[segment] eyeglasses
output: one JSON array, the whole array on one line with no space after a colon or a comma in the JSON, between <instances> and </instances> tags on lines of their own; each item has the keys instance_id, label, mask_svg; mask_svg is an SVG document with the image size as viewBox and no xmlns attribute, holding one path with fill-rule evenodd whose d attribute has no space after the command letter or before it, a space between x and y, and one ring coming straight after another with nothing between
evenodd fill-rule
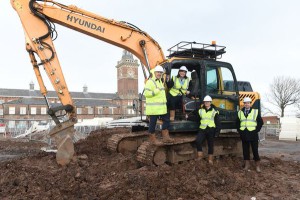
<instances>
[{"instance_id":1,"label":"eyeglasses","mask_svg":"<svg viewBox=\"0 0 300 200\"><path fill-rule=\"evenodd\" d=\"M181 72L185 72L187 71L181 70L178 71Z\"/></svg>"}]
</instances>

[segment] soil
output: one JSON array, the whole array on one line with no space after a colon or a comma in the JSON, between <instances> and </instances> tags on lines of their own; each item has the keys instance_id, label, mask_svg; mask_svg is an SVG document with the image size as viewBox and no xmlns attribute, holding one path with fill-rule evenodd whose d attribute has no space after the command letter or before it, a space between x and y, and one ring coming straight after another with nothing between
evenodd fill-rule
<instances>
[{"instance_id":1,"label":"soil","mask_svg":"<svg viewBox=\"0 0 300 200\"><path fill-rule=\"evenodd\" d=\"M263 147L264 151L260 151L262 158L261 162L262 168L262 173L255 172L253 162L251 171L242 171L242 158L236 157L224 157L217 160L213 166L208 165L205 160L199 161L193 160L174 165L150 166L141 166L135 159L135 155L124 155L114 152L110 152L106 147L106 141L112 134L129 132L126 128L106 129L93 132L87 138L76 143L76 155L70 164L64 167L58 166L55 160L55 154L43 152L38 150L46 144L37 142L11 141L0 141L0 152L1 156L13 155L0 162L0 199L125 199L174 199L178 200L191 199L300 199L300 161L294 157L299 158L300 153L299 142L294 142L296 151L285 153L290 155L282 157L282 152L278 152L271 141L265 141ZM290 146L290 142L273 141L281 144ZM277 155L270 154L272 147Z\"/></svg>"}]
</instances>

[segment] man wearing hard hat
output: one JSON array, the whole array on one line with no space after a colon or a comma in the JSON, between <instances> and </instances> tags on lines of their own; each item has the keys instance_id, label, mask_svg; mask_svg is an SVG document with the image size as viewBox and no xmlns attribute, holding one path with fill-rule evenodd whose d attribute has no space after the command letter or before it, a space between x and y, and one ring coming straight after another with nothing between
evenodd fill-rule
<instances>
[{"instance_id":1,"label":"man wearing hard hat","mask_svg":"<svg viewBox=\"0 0 300 200\"><path fill-rule=\"evenodd\" d=\"M251 108L251 105L252 99L248 97L245 97L243 101L244 105L244 106L238 113L238 117L236 121L237 129L240 134L240 135L242 142L243 152L243 156L245 163L244 171L245 170L249 170L250 168L250 146L251 146L256 166L256 170L257 172L261 172L260 165L260 158L258 152L258 142L259 140L258 133L261 129L263 125L263 121L260 114L259 110Z\"/></svg>"},{"instance_id":2,"label":"man wearing hard hat","mask_svg":"<svg viewBox=\"0 0 300 200\"><path fill-rule=\"evenodd\" d=\"M182 105L182 96L185 95L189 94L189 91L188 91L190 79L187 76L188 68L187 70L186 66L181 66L178 72L177 76L173 76L169 81L167 79L167 84L168 88L170 88L169 92L167 96L168 103L170 112L170 120L173 121L174 121L175 117L175 112L176 108Z\"/></svg>"},{"instance_id":3,"label":"man wearing hard hat","mask_svg":"<svg viewBox=\"0 0 300 200\"><path fill-rule=\"evenodd\" d=\"M173 142L173 140L169 135L169 127L170 121L169 116L167 112L167 107L166 103L167 103L164 85L162 81L162 75L164 72L164 70L162 66L158 65L151 71L152 75L147 81L145 85L144 92L144 94L146 98L146 115L150 116L149 123L149 130L148 130L150 134L149 139L151 143L156 144L158 143L155 134L156 121L160 116L163 122L162 129L163 142Z\"/></svg>"},{"instance_id":4,"label":"man wearing hard hat","mask_svg":"<svg viewBox=\"0 0 300 200\"><path fill-rule=\"evenodd\" d=\"M196 143L198 155L198 159L203 159L202 143L206 140L207 140L208 152L208 160L209 164L213 164L214 141L215 136L219 134L220 130L220 126L219 113L216 109L216 108L212 103L212 98L208 95L204 97L203 101L204 105L200 108L198 112L200 119L200 124L199 129L196 140Z\"/></svg>"}]
</instances>

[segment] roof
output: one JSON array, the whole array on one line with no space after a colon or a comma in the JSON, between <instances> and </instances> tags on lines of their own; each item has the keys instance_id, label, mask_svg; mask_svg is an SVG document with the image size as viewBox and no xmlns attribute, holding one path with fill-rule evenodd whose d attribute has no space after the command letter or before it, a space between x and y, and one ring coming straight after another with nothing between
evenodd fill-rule
<instances>
[{"instance_id":1,"label":"roof","mask_svg":"<svg viewBox=\"0 0 300 200\"><path fill-rule=\"evenodd\" d=\"M10 89L0 88L0 96L9 97L32 97L41 98L43 97L40 92L39 90L19 89ZM71 95L73 99L101 99L106 100L115 99L119 96L115 93L102 93L82 92L70 92ZM57 98L57 95L55 91L48 91L47 97L52 98Z\"/></svg>"},{"instance_id":2,"label":"roof","mask_svg":"<svg viewBox=\"0 0 300 200\"><path fill-rule=\"evenodd\" d=\"M118 105L110 103L110 102L104 100L86 99L75 99L74 102L75 106L79 107L84 106L94 106L111 107L119 107ZM46 103L44 99L26 98L21 98L16 100L15 100L5 103L2 104L6 105L46 105ZM54 106L58 106L62 104L56 103L50 103L50 105Z\"/></svg>"}]
</instances>

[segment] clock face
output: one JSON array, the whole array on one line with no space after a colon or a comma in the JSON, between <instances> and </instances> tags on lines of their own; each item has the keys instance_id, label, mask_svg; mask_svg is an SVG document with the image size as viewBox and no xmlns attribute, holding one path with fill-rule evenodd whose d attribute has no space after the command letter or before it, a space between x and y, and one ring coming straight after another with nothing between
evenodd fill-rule
<instances>
[{"instance_id":1,"label":"clock face","mask_svg":"<svg viewBox=\"0 0 300 200\"><path fill-rule=\"evenodd\" d=\"M133 70L128 70L128 76L132 78L133 78L135 73L134 72Z\"/></svg>"}]
</instances>

